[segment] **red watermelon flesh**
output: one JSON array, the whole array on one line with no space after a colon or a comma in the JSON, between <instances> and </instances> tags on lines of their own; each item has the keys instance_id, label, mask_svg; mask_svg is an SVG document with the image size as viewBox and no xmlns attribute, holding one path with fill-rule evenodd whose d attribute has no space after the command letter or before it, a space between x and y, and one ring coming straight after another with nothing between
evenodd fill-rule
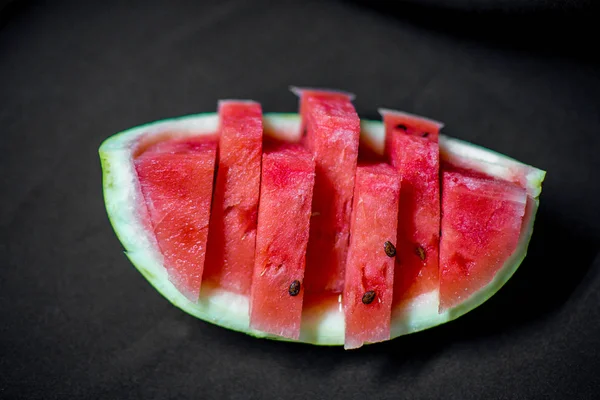
<instances>
[{"instance_id":1,"label":"red watermelon flesh","mask_svg":"<svg viewBox=\"0 0 600 400\"><path fill-rule=\"evenodd\" d=\"M440 221L439 160L439 148L438 143L439 131L443 125L435 121L397 111L381 110L386 130L385 153L402 178L398 219L397 251L394 290L394 306L402 304L406 301L438 288L438 264Z\"/></svg>"},{"instance_id":2,"label":"red watermelon flesh","mask_svg":"<svg viewBox=\"0 0 600 400\"><path fill-rule=\"evenodd\" d=\"M471 295L488 284L507 259L516 249L527 201L527 194L525 189L513 183L486 178L477 173L471 174L443 167L442 176L442 235L440 243L440 313L459 304Z\"/></svg>"},{"instance_id":3,"label":"red watermelon flesh","mask_svg":"<svg viewBox=\"0 0 600 400\"><path fill-rule=\"evenodd\" d=\"M306 122L306 136L303 142L314 155L316 166L316 172L309 243L307 252L306 291L316 293L326 291L341 293L344 285L344 275L350 226L350 217L358 152L360 125L359 118L351 102L351 97L347 94L306 91L300 91L301 97L300 101L302 117Z\"/></svg>"},{"instance_id":4,"label":"red watermelon flesh","mask_svg":"<svg viewBox=\"0 0 600 400\"><path fill-rule=\"evenodd\" d=\"M289 145L274 149L265 149L262 162L262 173L254 270L252 281L250 303L250 327L265 332L284 337L295 339L299 339L304 292L305 255L309 236L309 228L315 175L313 157L306 149L299 145Z\"/></svg>"},{"instance_id":5,"label":"red watermelon flesh","mask_svg":"<svg viewBox=\"0 0 600 400\"><path fill-rule=\"evenodd\" d=\"M140 141L136 158L143 154L146 157L152 154L188 154L201 153L215 146L218 140L216 135L203 135L199 137L189 137L182 132L166 132L161 135L161 140L153 143L144 143L144 139Z\"/></svg>"},{"instance_id":6,"label":"red watermelon flesh","mask_svg":"<svg viewBox=\"0 0 600 400\"><path fill-rule=\"evenodd\" d=\"M338 90L298 87L293 86L290 90L300 98L299 113L301 120L300 129L303 133L306 128L308 115L308 98L321 98L325 100L335 98L343 101L347 100L352 101L355 96L351 93Z\"/></svg>"},{"instance_id":7,"label":"red watermelon flesh","mask_svg":"<svg viewBox=\"0 0 600 400\"><path fill-rule=\"evenodd\" d=\"M343 299L345 318L345 349L361 347L366 341L371 343L390 339L391 308L393 297L395 246L397 231L400 180L396 170L384 163L369 165L359 165L357 169L352 212L350 241L346 267Z\"/></svg>"},{"instance_id":8,"label":"red watermelon flesh","mask_svg":"<svg viewBox=\"0 0 600 400\"><path fill-rule=\"evenodd\" d=\"M262 121L262 110L260 104L252 101L243 101L225 100L219 102L220 133L219 142L218 169L211 215L206 266L203 279L223 288L243 294L249 294L254 263L258 204L259 197L263 130Z\"/></svg>"},{"instance_id":9,"label":"red watermelon flesh","mask_svg":"<svg viewBox=\"0 0 600 400\"><path fill-rule=\"evenodd\" d=\"M144 199L149 213L150 221L160 249L163 255L169 279L180 292L193 302L198 300L204 265L216 152L216 141L201 137L159 143L150 147L136 158L134 162Z\"/></svg>"}]
</instances>

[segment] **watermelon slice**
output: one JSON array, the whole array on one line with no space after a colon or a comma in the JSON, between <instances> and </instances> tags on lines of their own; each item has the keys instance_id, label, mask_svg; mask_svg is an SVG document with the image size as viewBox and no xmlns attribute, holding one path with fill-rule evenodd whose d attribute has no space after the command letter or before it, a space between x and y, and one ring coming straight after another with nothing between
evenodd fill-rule
<instances>
[{"instance_id":1,"label":"watermelon slice","mask_svg":"<svg viewBox=\"0 0 600 400\"><path fill-rule=\"evenodd\" d=\"M345 319L345 349L359 348L366 342L373 343L389 339L394 277L394 262L396 254L395 242L397 231L397 222L400 187L400 179L395 170L387 164L380 163L372 165L361 165L357 167L351 222L350 241L345 274L345 284L343 296Z\"/></svg>"},{"instance_id":2,"label":"watermelon slice","mask_svg":"<svg viewBox=\"0 0 600 400\"><path fill-rule=\"evenodd\" d=\"M262 110L260 104L253 101L230 101L219 101L220 134L219 141L218 169L210 222L206 267L203 279L221 287L244 294L249 294L254 264L254 260L261 165L263 127L262 122Z\"/></svg>"},{"instance_id":3,"label":"watermelon slice","mask_svg":"<svg viewBox=\"0 0 600 400\"><path fill-rule=\"evenodd\" d=\"M325 89L301 87L291 86L290 90L300 98L299 111L301 119L300 130L302 133L306 133L309 111L308 102L310 98L321 98L325 100L330 99L337 99L341 101L353 101L355 98L355 94L343 91L331 89Z\"/></svg>"},{"instance_id":4,"label":"watermelon slice","mask_svg":"<svg viewBox=\"0 0 600 400\"><path fill-rule=\"evenodd\" d=\"M204 281L197 301L191 301L170 276L171 268L163 255L152 226L134 160L145 153L141 143L157 143L168 147L170 142L202 135L214 135L219 129L219 116L215 112L166 120L130 129L107 139L100 148L103 173L103 185L107 214L132 263L164 297L187 313L202 320L258 337L323 345L345 345L345 317L343 296L339 293L324 294L307 303L306 291L303 302L299 336L297 340L250 327L250 296L223 287L213 282ZM490 281L486 279L474 286L472 294L461 299L459 303L439 312L440 290L436 288L406 301L402 307L391 308L390 339L431 328L456 318L479 306L500 289L513 274L525 256L532 232L545 172L489 150L440 134L439 139L440 161L472 171L468 174L455 170L468 177L479 174L496 181L511 182L526 191L526 204L516 247L510 254L489 268L482 262L476 271L495 271ZM302 120L298 114L264 114L263 121L264 128L283 140L297 140ZM361 134L377 154L384 154L385 128L380 121L362 120ZM457 191L457 198L466 194L461 191ZM497 198L507 199L506 192ZM174 233L182 231L171 227ZM303 283L306 290L306 278Z\"/></svg>"},{"instance_id":5,"label":"watermelon slice","mask_svg":"<svg viewBox=\"0 0 600 400\"><path fill-rule=\"evenodd\" d=\"M440 244L440 313L456 306L475 292L490 283L505 261L517 249L524 214L526 210L527 194L525 189L513 183L488 178L480 173L458 172L450 168L442 172L443 191L442 206L443 215L442 224L442 238Z\"/></svg>"},{"instance_id":6,"label":"watermelon slice","mask_svg":"<svg viewBox=\"0 0 600 400\"><path fill-rule=\"evenodd\" d=\"M407 113L380 108L386 131L385 154L401 176L402 182L398 223L397 251L394 290L394 306L404 306L407 301L439 288L438 267L440 220L439 159L438 138L442 123Z\"/></svg>"},{"instance_id":7,"label":"watermelon slice","mask_svg":"<svg viewBox=\"0 0 600 400\"><path fill-rule=\"evenodd\" d=\"M327 292L341 293L344 285L344 275L350 228L350 217L356 167L357 163L360 126L359 118L351 102L352 96L340 92L294 89L300 96L301 115L306 125L305 145L314 153L316 168L313 207L307 256L305 287L308 292Z\"/></svg>"},{"instance_id":8,"label":"watermelon slice","mask_svg":"<svg viewBox=\"0 0 600 400\"><path fill-rule=\"evenodd\" d=\"M315 171L313 156L305 149L298 145L267 150L263 156L255 263L250 300L250 328L292 339L299 339L304 290L303 286L306 250L308 241Z\"/></svg>"},{"instance_id":9,"label":"watermelon slice","mask_svg":"<svg viewBox=\"0 0 600 400\"><path fill-rule=\"evenodd\" d=\"M216 141L200 137L152 145L134 160L135 166L153 231L164 259L164 263L169 275L170 281L191 301L196 301L199 296L205 257L214 168L216 152Z\"/></svg>"}]
</instances>

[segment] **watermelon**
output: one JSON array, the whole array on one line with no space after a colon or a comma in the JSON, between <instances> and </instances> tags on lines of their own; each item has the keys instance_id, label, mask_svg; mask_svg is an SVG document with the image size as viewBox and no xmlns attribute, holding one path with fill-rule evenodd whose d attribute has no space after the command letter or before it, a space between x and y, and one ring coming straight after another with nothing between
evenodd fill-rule
<instances>
[{"instance_id":1,"label":"watermelon","mask_svg":"<svg viewBox=\"0 0 600 400\"><path fill-rule=\"evenodd\" d=\"M306 133L309 109L308 104L310 98L335 99L343 101L353 101L356 96L352 93L339 90L314 88L290 86L290 90L300 98L299 113L301 118L300 131L302 134Z\"/></svg>"},{"instance_id":2,"label":"watermelon","mask_svg":"<svg viewBox=\"0 0 600 400\"><path fill-rule=\"evenodd\" d=\"M438 138L442 123L407 113L380 108L386 130L385 153L391 164L400 174L402 181L398 219L397 251L394 290L394 305L401 306L411 299L439 288L438 269L440 221L439 158Z\"/></svg>"},{"instance_id":3,"label":"watermelon","mask_svg":"<svg viewBox=\"0 0 600 400\"><path fill-rule=\"evenodd\" d=\"M206 265L203 280L239 293L248 294L250 290L254 260L261 165L263 127L261 106L256 101L219 101L219 135L218 168L210 221Z\"/></svg>"},{"instance_id":4,"label":"watermelon","mask_svg":"<svg viewBox=\"0 0 600 400\"><path fill-rule=\"evenodd\" d=\"M216 141L202 137L176 140L171 142L154 144L137 156L134 162L145 204L147 208L153 232L164 257L164 264L169 276L169 280L191 301L196 301L199 295L205 259L216 149Z\"/></svg>"},{"instance_id":5,"label":"watermelon","mask_svg":"<svg viewBox=\"0 0 600 400\"><path fill-rule=\"evenodd\" d=\"M366 342L373 343L389 339L394 282L394 268L396 252L395 242L397 231L397 222L400 187L400 179L395 169L384 163L369 165L361 165L357 167L351 219L350 240L346 266L343 297L345 320L345 349L359 348Z\"/></svg>"},{"instance_id":6,"label":"watermelon","mask_svg":"<svg viewBox=\"0 0 600 400\"><path fill-rule=\"evenodd\" d=\"M522 221L525 214L527 199L526 190L514 183L489 178L482 174L456 171L450 167L442 172L442 210L444 217L442 221L442 238L440 244L440 312L456 306L475 292L488 284L492 280L507 258L514 252L518 245Z\"/></svg>"},{"instance_id":7,"label":"watermelon","mask_svg":"<svg viewBox=\"0 0 600 400\"><path fill-rule=\"evenodd\" d=\"M170 302L192 316L216 325L258 337L320 345L346 345L346 315L345 309L359 306L357 299L334 291L321 291L318 296L308 296L306 275L298 289L298 296L303 292L299 332L297 331L298 311L294 308L294 316L287 319L281 315L270 328L256 325L262 315L251 324L251 306L257 300L273 305L273 296L247 294L226 287L217 281L197 279L203 253L202 238L181 240L189 226L208 226L208 216L199 218L198 204L205 204L214 189L209 185L190 196L206 176L215 177L206 171L194 172L194 179L183 178L199 161L181 164L174 155L193 158L206 153L201 140L197 146L196 137L210 138L219 132L220 118L218 113L206 113L159 121L133 128L112 136L103 142L99 150L103 173L103 187L107 214L127 256L142 275ZM388 339L429 329L459 317L482 304L505 284L524 259L533 229L545 172L500 154L439 133L439 156L443 172L458 173L456 190L449 190L451 197L442 198L442 209L446 210L441 217L441 246L446 248L446 239L466 248L441 250L442 267L446 272L439 286L407 300L401 306L392 304ZM263 130L283 142L299 141L308 148L306 138L301 138L301 116L297 114L280 114L268 113L263 115ZM368 143L376 154L384 155L386 132L381 121L361 120L360 127L361 143ZM502 235L484 227L476 217L470 219L459 204L478 204L477 215L484 219L496 202L500 205L502 219L486 227L505 227ZM135 169L143 158L164 156L161 167L170 174L153 173L158 184L152 184ZM469 273L461 275L461 263L453 254L476 259ZM187 181L189 194L154 203L146 201L146 197L169 199L169 192L183 193ZM488 251L467 246L470 234L489 247ZM161 221L156 217L180 203L172 218ZM464 218L471 228L464 232L456 228L456 219ZM160 236L154 232L152 221L168 231L172 234ZM312 202L319 198L316 193L319 171L315 159L315 182ZM462 184L470 179L477 179L472 191L465 191ZM300 268L286 270L286 281L295 273L300 282ZM298 242L286 249L298 257ZM352 247L368 246L367 239L356 241ZM284 223L283 219L271 214L268 219ZM389 228L382 226L372 231L380 234ZM305 276L311 266L306 255ZM306 227L293 226L299 232L306 232ZM388 285L383 294L396 291ZM147 166L147 175L153 175L152 168ZM367 261L373 254L360 255ZM194 295L200 282L199 296ZM354 142L346 140L351 150ZM523 190L526 197L523 213ZM295 327L290 331L284 332L285 327Z\"/></svg>"},{"instance_id":8,"label":"watermelon","mask_svg":"<svg viewBox=\"0 0 600 400\"><path fill-rule=\"evenodd\" d=\"M268 150L263 156L256 247L256 255L250 300L250 328L292 339L299 339L304 290L303 286L306 251L309 235L309 229L315 172L314 159L306 149L298 145L292 145Z\"/></svg>"},{"instance_id":9,"label":"watermelon","mask_svg":"<svg viewBox=\"0 0 600 400\"><path fill-rule=\"evenodd\" d=\"M352 104L350 95L339 92L295 89L300 96L300 105L301 117L306 123L306 136L304 142L314 155L316 166L316 172L309 241L308 245L305 284L306 291L314 293L325 292L341 293L344 285L344 276L350 228L350 218L355 174L357 163L360 128L360 120Z\"/></svg>"}]
</instances>

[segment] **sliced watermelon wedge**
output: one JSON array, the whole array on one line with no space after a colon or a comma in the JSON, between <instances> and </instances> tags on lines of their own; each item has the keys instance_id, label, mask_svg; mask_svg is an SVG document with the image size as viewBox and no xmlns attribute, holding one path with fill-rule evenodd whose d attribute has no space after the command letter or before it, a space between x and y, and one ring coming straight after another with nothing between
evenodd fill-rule
<instances>
[{"instance_id":1,"label":"sliced watermelon wedge","mask_svg":"<svg viewBox=\"0 0 600 400\"><path fill-rule=\"evenodd\" d=\"M345 321L345 349L352 349L360 347L366 342L373 343L389 339L394 282L394 263L396 256L395 242L397 230L399 197L400 193L400 179L395 169L383 163L368 165L358 165L356 174L351 221L350 241L346 267L343 297Z\"/></svg>"},{"instance_id":2,"label":"sliced watermelon wedge","mask_svg":"<svg viewBox=\"0 0 600 400\"><path fill-rule=\"evenodd\" d=\"M443 234L440 245L440 312L458 305L492 280L507 258L513 253L518 245L522 221L526 210L527 196L526 190L514 183L478 176L466 171L457 171L450 168L442 172L443 209L442 230Z\"/></svg>"},{"instance_id":3,"label":"sliced watermelon wedge","mask_svg":"<svg viewBox=\"0 0 600 400\"><path fill-rule=\"evenodd\" d=\"M149 147L134 159L134 163L144 200L139 207L148 209L152 229L164 258L164 264L168 272L169 279L190 301L196 301L199 295L204 266L215 159L217 146L215 141L201 136L177 140L166 143L159 143Z\"/></svg>"},{"instance_id":4,"label":"sliced watermelon wedge","mask_svg":"<svg viewBox=\"0 0 600 400\"><path fill-rule=\"evenodd\" d=\"M306 149L298 145L285 146L267 150L263 156L256 250L256 255L250 300L250 328L292 339L299 339L304 291L303 285L307 244L308 240L315 171L314 159Z\"/></svg>"},{"instance_id":5,"label":"sliced watermelon wedge","mask_svg":"<svg viewBox=\"0 0 600 400\"><path fill-rule=\"evenodd\" d=\"M323 297L319 302L303 306L299 339L287 338L250 327L250 297L204 281L197 301L183 294L169 277L169 271L154 232L148 228L149 213L147 208L141 207L145 202L134 161L140 153L140 141L160 142L166 138L208 136L217 132L219 119L216 113L194 115L162 121L134 128L113 136L106 140L99 149L103 170L103 184L107 214L132 263L160 293L176 306L196 317L226 328L265 338L296 341L320 345L345 345L345 319L343 309L343 295L335 294ZM410 299L403 308L391 310L390 339L403 335L428 329L456 318L479 306L500 289L516 270L525 256L532 232L545 172L489 150L440 134L439 139L440 159L499 180L514 182L525 190L527 196L526 205L516 248L502 263L490 281L457 304L439 312L440 292L436 289ZM263 121L265 128L287 140L292 132L300 132L301 118L296 114L264 114ZM379 155L384 152L385 130L382 122L362 120L361 133Z\"/></svg>"},{"instance_id":6,"label":"sliced watermelon wedge","mask_svg":"<svg viewBox=\"0 0 600 400\"><path fill-rule=\"evenodd\" d=\"M228 100L219 102L219 136L218 169L210 222L206 266L203 279L223 288L245 294L250 292L254 262L261 165L263 130L262 121L262 110L259 103L252 101Z\"/></svg>"},{"instance_id":7,"label":"sliced watermelon wedge","mask_svg":"<svg viewBox=\"0 0 600 400\"><path fill-rule=\"evenodd\" d=\"M316 165L316 174L309 242L307 251L306 290L315 293L326 292L341 293L344 285L344 273L349 240L350 220L355 174L357 163L360 128L360 120L351 102L352 96L343 92L293 88L300 97L300 107L301 117L306 129L305 146L313 152Z\"/></svg>"},{"instance_id":8,"label":"sliced watermelon wedge","mask_svg":"<svg viewBox=\"0 0 600 400\"><path fill-rule=\"evenodd\" d=\"M386 109L380 109L386 131L385 154L401 176L402 181L398 219L397 251L394 290L394 307L404 307L410 300L439 288L438 270L440 218L439 150L438 143L439 132L443 125L439 122L403 112Z\"/></svg>"}]
</instances>

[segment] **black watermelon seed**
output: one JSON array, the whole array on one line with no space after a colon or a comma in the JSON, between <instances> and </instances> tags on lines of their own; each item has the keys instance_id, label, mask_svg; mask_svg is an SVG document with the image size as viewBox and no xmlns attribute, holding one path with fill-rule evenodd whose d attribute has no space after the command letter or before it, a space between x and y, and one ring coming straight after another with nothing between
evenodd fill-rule
<instances>
[{"instance_id":1,"label":"black watermelon seed","mask_svg":"<svg viewBox=\"0 0 600 400\"><path fill-rule=\"evenodd\" d=\"M384 248L386 255L390 257L394 257L396 254L396 249L395 247L390 241L386 241L384 244Z\"/></svg>"},{"instance_id":2,"label":"black watermelon seed","mask_svg":"<svg viewBox=\"0 0 600 400\"><path fill-rule=\"evenodd\" d=\"M301 285L299 281L298 280L294 280L290 285L288 291L290 295L291 296L295 296L299 294Z\"/></svg>"},{"instance_id":3,"label":"black watermelon seed","mask_svg":"<svg viewBox=\"0 0 600 400\"><path fill-rule=\"evenodd\" d=\"M372 303L376 296L376 295L375 291L369 291L365 292L362 298L362 302L365 304L369 304Z\"/></svg>"}]
</instances>

